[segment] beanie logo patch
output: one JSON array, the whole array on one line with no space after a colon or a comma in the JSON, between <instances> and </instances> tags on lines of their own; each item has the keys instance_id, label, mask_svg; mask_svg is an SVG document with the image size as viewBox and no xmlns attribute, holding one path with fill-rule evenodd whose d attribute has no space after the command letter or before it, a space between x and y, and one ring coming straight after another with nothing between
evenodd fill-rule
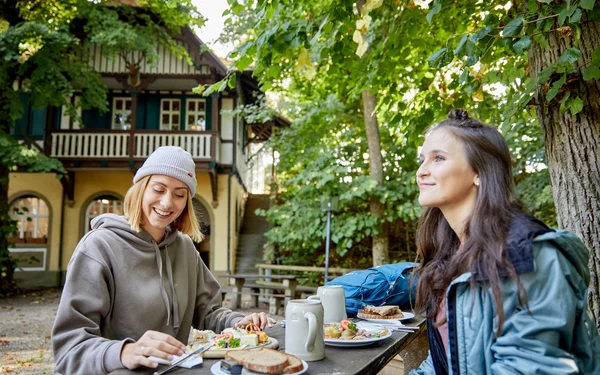
<instances>
[{"instance_id":1,"label":"beanie logo patch","mask_svg":"<svg viewBox=\"0 0 600 375\"><path fill-rule=\"evenodd\" d=\"M189 178L190 177L193 177L193 174L192 173L188 173Z\"/></svg>"}]
</instances>

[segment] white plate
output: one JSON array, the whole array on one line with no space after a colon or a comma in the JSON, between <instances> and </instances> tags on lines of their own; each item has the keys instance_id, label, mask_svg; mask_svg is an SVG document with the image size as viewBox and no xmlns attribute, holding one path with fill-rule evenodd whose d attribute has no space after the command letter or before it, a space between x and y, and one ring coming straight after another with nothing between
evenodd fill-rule
<instances>
[{"instance_id":1,"label":"white plate","mask_svg":"<svg viewBox=\"0 0 600 375\"><path fill-rule=\"evenodd\" d=\"M221 361L218 361L211 366L211 370L212 374L217 375L231 375L220 369ZM308 368L308 365L306 361L302 360L303 368L303 369L297 372L290 374L286 374L289 375L298 375L302 374L306 372ZM244 375L263 375L265 374L258 373L248 370L244 368L241 374Z\"/></svg>"},{"instance_id":2,"label":"white plate","mask_svg":"<svg viewBox=\"0 0 600 375\"><path fill-rule=\"evenodd\" d=\"M392 331L388 331L387 335L375 338L366 339L362 340L353 340L331 339L325 339L324 341L326 345L341 347L359 347L364 346L387 339L392 335Z\"/></svg>"},{"instance_id":3,"label":"white plate","mask_svg":"<svg viewBox=\"0 0 600 375\"><path fill-rule=\"evenodd\" d=\"M403 312L404 316L402 318L394 319L381 319L359 318L360 319L372 322L379 323L383 323L397 321L401 321L408 320L414 318L415 314L407 312Z\"/></svg>"}]
</instances>

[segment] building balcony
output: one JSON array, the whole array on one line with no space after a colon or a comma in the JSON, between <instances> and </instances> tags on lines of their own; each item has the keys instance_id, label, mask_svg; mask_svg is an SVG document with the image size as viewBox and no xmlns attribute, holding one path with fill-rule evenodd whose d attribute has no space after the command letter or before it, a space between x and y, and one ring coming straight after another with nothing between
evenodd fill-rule
<instances>
[{"instance_id":1,"label":"building balcony","mask_svg":"<svg viewBox=\"0 0 600 375\"><path fill-rule=\"evenodd\" d=\"M113 130L91 129L65 130L53 129L49 131L44 147L45 155L59 159L67 169L88 168L137 168L157 148L163 146L178 146L190 152L199 170L207 170L212 168L216 165L231 164L232 160L231 155L222 155L223 148L221 146L222 141L216 131L192 131ZM232 147L224 147L228 150Z\"/></svg>"}]
</instances>

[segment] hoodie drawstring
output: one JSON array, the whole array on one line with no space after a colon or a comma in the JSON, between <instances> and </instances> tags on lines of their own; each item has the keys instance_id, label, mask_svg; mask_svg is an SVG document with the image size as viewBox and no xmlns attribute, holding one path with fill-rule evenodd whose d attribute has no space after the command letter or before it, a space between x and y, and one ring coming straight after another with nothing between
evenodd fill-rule
<instances>
[{"instance_id":1,"label":"hoodie drawstring","mask_svg":"<svg viewBox=\"0 0 600 375\"><path fill-rule=\"evenodd\" d=\"M168 316L167 317L167 325L171 324L170 323L170 318L171 310L168 297L166 291L164 287L163 279L162 266L162 257L161 257L159 248L157 244L155 244L155 252L160 281L161 288L161 294L166 307Z\"/></svg>"},{"instance_id":2,"label":"hoodie drawstring","mask_svg":"<svg viewBox=\"0 0 600 375\"><path fill-rule=\"evenodd\" d=\"M179 313L179 308L174 285L172 273L172 267L169 255L168 254L168 247L165 247L166 258L167 276L171 288L173 304L172 303L173 309L171 306L163 281L162 262L162 258L158 244L155 244L155 251L158 271L160 280L161 290L160 292L162 296L163 301L167 310L167 325L171 324L171 315L173 312L173 328L178 329L180 324Z\"/></svg>"},{"instance_id":3,"label":"hoodie drawstring","mask_svg":"<svg viewBox=\"0 0 600 375\"><path fill-rule=\"evenodd\" d=\"M176 296L172 273L172 267L168 251L168 246L165 246L167 273L168 279L171 286L172 295L173 303L173 325L175 329L178 329L180 324L179 317L179 312L178 301Z\"/></svg>"}]
</instances>

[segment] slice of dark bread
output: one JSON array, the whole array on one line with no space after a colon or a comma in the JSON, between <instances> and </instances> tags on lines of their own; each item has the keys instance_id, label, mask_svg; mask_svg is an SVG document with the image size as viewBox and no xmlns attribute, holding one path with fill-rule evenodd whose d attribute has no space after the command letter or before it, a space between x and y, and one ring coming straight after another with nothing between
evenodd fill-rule
<instances>
[{"instance_id":1,"label":"slice of dark bread","mask_svg":"<svg viewBox=\"0 0 600 375\"><path fill-rule=\"evenodd\" d=\"M243 365L247 370L268 374L281 374L289 364L289 358L287 354L272 349L262 348L260 349L227 351L225 355L225 359L236 361L238 363Z\"/></svg>"}]
</instances>

